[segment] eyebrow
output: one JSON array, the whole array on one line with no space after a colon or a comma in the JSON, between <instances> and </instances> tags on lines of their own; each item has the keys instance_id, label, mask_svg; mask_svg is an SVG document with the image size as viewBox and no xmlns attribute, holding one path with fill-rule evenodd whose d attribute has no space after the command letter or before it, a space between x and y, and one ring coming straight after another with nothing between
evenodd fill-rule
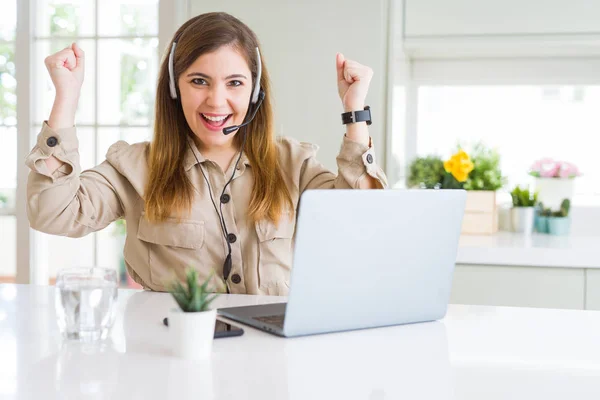
<instances>
[{"instance_id":1,"label":"eyebrow","mask_svg":"<svg viewBox=\"0 0 600 400\"><path fill-rule=\"evenodd\" d=\"M187 77L197 76L202 78L209 79L209 80L212 79L211 77L205 74L198 72L193 72L189 74L188 73ZM245 75L241 74L233 74L226 77L224 78L227 79L240 78L247 79L247 77Z\"/></svg>"}]
</instances>

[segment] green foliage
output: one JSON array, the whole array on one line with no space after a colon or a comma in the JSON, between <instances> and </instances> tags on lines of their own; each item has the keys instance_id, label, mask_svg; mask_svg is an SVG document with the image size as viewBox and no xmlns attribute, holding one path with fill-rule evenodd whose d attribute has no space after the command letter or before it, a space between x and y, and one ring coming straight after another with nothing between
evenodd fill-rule
<instances>
[{"instance_id":1,"label":"green foliage","mask_svg":"<svg viewBox=\"0 0 600 400\"><path fill-rule=\"evenodd\" d=\"M551 215L552 217L563 218L567 217L569 215L570 207L570 200L568 199L564 199L561 203L560 209L556 211L553 211Z\"/></svg>"},{"instance_id":2,"label":"green foliage","mask_svg":"<svg viewBox=\"0 0 600 400\"><path fill-rule=\"evenodd\" d=\"M542 202L538 203L538 212L540 216L544 217L548 217L563 218L568 217L570 210L570 199L564 199L561 203L560 209L554 211L549 208L545 208Z\"/></svg>"},{"instance_id":3,"label":"green foliage","mask_svg":"<svg viewBox=\"0 0 600 400\"><path fill-rule=\"evenodd\" d=\"M536 206L538 198L538 192L530 192L529 187L522 189L518 185L512 190L511 194L513 205L513 207L532 207Z\"/></svg>"},{"instance_id":4,"label":"green foliage","mask_svg":"<svg viewBox=\"0 0 600 400\"><path fill-rule=\"evenodd\" d=\"M3 206L7 204L8 202L8 197L5 195L1 193L0 194L0 206Z\"/></svg>"},{"instance_id":5,"label":"green foliage","mask_svg":"<svg viewBox=\"0 0 600 400\"><path fill-rule=\"evenodd\" d=\"M465 185L465 182L460 182L451 174L453 173L446 172L444 169L444 174L441 187L443 189L463 189Z\"/></svg>"},{"instance_id":6,"label":"green foliage","mask_svg":"<svg viewBox=\"0 0 600 400\"><path fill-rule=\"evenodd\" d=\"M218 295L218 294L209 295L212 293L208 288L208 284L213 275L212 272L205 282L200 285L198 283L198 274L196 270L190 267L186 272L186 283L185 287L179 280L174 280L170 286L169 284L169 291L178 304L182 311L187 312L198 312L207 311L210 304Z\"/></svg>"},{"instance_id":7,"label":"green foliage","mask_svg":"<svg viewBox=\"0 0 600 400\"><path fill-rule=\"evenodd\" d=\"M123 218L121 218L115 221L115 222L113 234L117 236L121 236L126 235L126 220Z\"/></svg>"},{"instance_id":8,"label":"green foliage","mask_svg":"<svg viewBox=\"0 0 600 400\"><path fill-rule=\"evenodd\" d=\"M446 173L444 169L443 162L439 156L428 156L426 157L419 157L412 162L409 168L410 172L407 181L407 186L413 188L422 188L429 189L440 188L444 177Z\"/></svg>"},{"instance_id":9,"label":"green foliage","mask_svg":"<svg viewBox=\"0 0 600 400\"><path fill-rule=\"evenodd\" d=\"M464 189L469 190L483 190L494 191L499 189L505 184L506 178L502 176L500 168L500 155L496 150L488 148L481 143L477 143L472 150L468 153L474 165L474 169L470 172L467 180L464 185Z\"/></svg>"}]
</instances>

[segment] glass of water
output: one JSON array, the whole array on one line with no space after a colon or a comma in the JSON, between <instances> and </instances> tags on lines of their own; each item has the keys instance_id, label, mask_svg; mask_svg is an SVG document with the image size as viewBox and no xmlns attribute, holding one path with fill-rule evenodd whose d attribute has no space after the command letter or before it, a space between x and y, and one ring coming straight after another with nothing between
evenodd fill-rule
<instances>
[{"instance_id":1,"label":"glass of water","mask_svg":"<svg viewBox=\"0 0 600 400\"><path fill-rule=\"evenodd\" d=\"M61 332L65 338L83 341L94 341L106 338L115 320L118 283L116 270L93 267L91 268L71 268L60 270L57 275L55 304L58 325Z\"/></svg>"}]
</instances>

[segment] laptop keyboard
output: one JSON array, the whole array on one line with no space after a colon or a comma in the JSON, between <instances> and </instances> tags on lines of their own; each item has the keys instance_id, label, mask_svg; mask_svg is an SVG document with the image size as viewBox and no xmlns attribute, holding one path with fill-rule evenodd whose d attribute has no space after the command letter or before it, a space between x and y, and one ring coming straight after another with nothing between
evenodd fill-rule
<instances>
[{"instance_id":1,"label":"laptop keyboard","mask_svg":"<svg viewBox=\"0 0 600 400\"><path fill-rule=\"evenodd\" d=\"M284 320L285 314L281 314L279 315L263 316L253 317L253 319L276 326L277 326L283 329Z\"/></svg>"}]
</instances>

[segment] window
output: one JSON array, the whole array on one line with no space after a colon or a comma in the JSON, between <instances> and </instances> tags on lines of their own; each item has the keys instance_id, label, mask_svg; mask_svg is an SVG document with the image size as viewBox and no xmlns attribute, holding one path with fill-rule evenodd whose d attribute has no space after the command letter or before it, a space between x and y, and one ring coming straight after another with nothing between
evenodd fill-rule
<instances>
[{"instance_id":1,"label":"window","mask_svg":"<svg viewBox=\"0 0 600 400\"><path fill-rule=\"evenodd\" d=\"M600 128L600 75L599 71L600 59L534 59L504 59L412 60L407 63L409 72L394 88L393 112L394 116L391 153L396 164L391 169L392 179L397 178L396 186L402 186L406 176L407 164L416 156L436 154L447 158L459 143L468 146L480 141L499 150L502 158L502 172L508 179L500 201L511 199L506 193L516 184L533 184L534 180L528 174L529 167L537 159L545 157L574 162L584 174L576 180L573 205L600 207L600 170L595 166L600 138L597 133Z\"/></svg>"},{"instance_id":2,"label":"window","mask_svg":"<svg viewBox=\"0 0 600 400\"><path fill-rule=\"evenodd\" d=\"M480 141L498 149L502 156L502 172L508 179L507 187L532 182L527 172L534 160L546 157L574 162L585 175L576 180L576 203L581 204L593 201L594 196L600 196L600 172L596 166L600 127L600 86L510 86L421 86L418 91L417 155L437 154L448 156L458 142L473 143Z\"/></svg>"},{"instance_id":3,"label":"window","mask_svg":"<svg viewBox=\"0 0 600 400\"><path fill-rule=\"evenodd\" d=\"M33 119L32 136L40 131L42 122L48 118L55 97L54 89L44 64L45 57L76 42L86 53L85 77L76 117L76 121L82 171L103 162L109 146L120 139L132 143L151 139L155 89L158 67L158 0L78 0L37 0L33 44L33 87L40 89L33 98ZM84 237L75 239L41 234L35 259L41 260L39 267L47 267L49 280L54 280L57 270L65 267L93 265L118 269L124 269L122 254L124 239L117 224L112 224L104 230Z\"/></svg>"},{"instance_id":4,"label":"window","mask_svg":"<svg viewBox=\"0 0 600 400\"><path fill-rule=\"evenodd\" d=\"M0 139L3 143L0 147L0 198L0 253L3 257L0 266L0 283L14 279L16 272L16 219L14 210L17 179L17 128L16 109L17 104L16 87L17 87L15 58L16 18L16 0L8 0L3 2L3 10L0 16Z\"/></svg>"}]
</instances>

